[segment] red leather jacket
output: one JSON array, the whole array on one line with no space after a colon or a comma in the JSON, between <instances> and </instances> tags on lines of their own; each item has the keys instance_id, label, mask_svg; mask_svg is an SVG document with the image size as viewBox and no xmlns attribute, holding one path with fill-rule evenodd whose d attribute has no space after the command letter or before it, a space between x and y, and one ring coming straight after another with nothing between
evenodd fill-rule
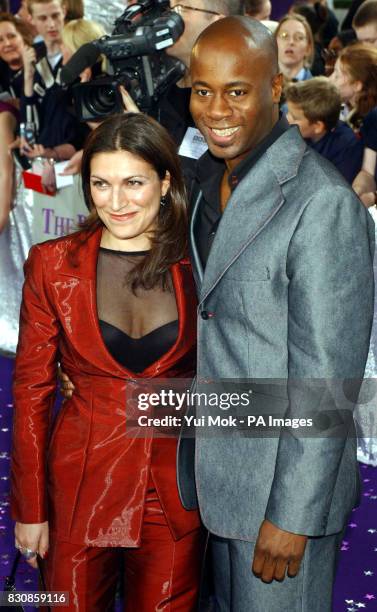
<instances>
[{"instance_id":1,"label":"red leather jacket","mask_svg":"<svg viewBox=\"0 0 377 612\"><path fill-rule=\"evenodd\" d=\"M178 307L179 331L176 343L169 351L140 375L130 372L115 361L106 349L100 331L96 307L96 267L102 229L88 236L83 243L83 232L34 246L25 265L25 279L14 383L14 436L12 462L12 487L11 502L13 519L26 523L49 521L50 529L60 538L74 543L98 546L135 546L139 544L144 501L150 470L171 530L176 540L200 525L197 511L185 511L180 502L176 482L176 440L126 434L126 395L130 390L134 396L138 379L148 379L192 376L194 370L196 331L196 297L190 266L183 262L173 265L171 271ZM53 428L51 438L49 433L52 407L54 402L58 359L75 385L74 397L63 404Z\"/></svg>"}]
</instances>

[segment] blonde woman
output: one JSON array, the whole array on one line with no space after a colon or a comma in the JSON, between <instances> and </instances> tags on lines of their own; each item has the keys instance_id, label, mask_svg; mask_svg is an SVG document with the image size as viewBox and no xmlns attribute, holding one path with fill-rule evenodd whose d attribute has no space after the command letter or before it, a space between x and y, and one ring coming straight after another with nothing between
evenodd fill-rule
<instances>
[{"instance_id":1,"label":"blonde woman","mask_svg":"<svg viewBox=\"0 0 377 612\"><path fill-rule=\"evenodd\" d=\"M305 18L297 14L287 15L281 19L275 33L275 37L277 41L279 66L280 70L288 81L300 81L309 79L312 75L310 69L313 61L314 51L314 43L311 29Z\"/></svg>"},{"instance_id":2,"label":"blonde woman","mask_svg":"<svg viewBox=\"0 0 377 612\"><path fill-rule=\"evenodd\" d=\"M85 44L96 40L105 35L105 31L102 26L94 21L83 19L76 19L68 22L63 28L62 37L63 45L62 43L63 64L66 64L72 56L79 48ZM80 75L81 81L88 81L92 76L93 69L89 67ZM94 71L105 68L99 61L98 67L95 65Z\"/></svg>"}]
</instances>

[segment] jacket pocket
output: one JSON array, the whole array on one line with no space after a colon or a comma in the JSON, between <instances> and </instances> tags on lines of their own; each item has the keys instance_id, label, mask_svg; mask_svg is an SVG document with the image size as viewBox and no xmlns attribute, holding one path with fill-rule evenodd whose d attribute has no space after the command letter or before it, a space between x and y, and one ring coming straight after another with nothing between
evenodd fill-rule
<instances>
[{"instance_id":1,"label":"jacket pocket","mask_svg":"<svg viewBox=\"0 0 377 612\"><path fill-rule=\"evenodd\" d=\"M247 282L267 282L271 280L271 275L270 270L268 266L264 266L246 267L244 263L236 261L229 269L229 270L226 274L225 279L234 281Z\"/></svg>"}]
</instances>

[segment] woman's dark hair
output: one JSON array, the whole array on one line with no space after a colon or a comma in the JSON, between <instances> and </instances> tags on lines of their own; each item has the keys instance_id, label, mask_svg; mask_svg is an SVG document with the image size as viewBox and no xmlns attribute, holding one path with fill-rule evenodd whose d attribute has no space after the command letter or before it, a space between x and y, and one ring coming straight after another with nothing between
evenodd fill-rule
<instances>
[{"instance_id":1,"label":"woman's dark hair","mask_svg":"<svg viewBox=\"0 0 377 612\"><path fill-rule=\"evenodd\" d=\"M15 28L19 33L22 37L24 41L27 45L31 46L33 42L33 35L31 27L24 21L16 17L12 14L8 12L0 12L0 23L7 22L12 23L15 27Z\"/></svg>"},{"instance_id":2,"label":"woman's dark hair","mask_svg":"<svg viewBox=\"0 0 377 612\"><path fill-rule=\"evenodd\" d=\"M166 204L160 207L157 227L151 238L151 250L141 263L134 268L126 280L134 291L139 287L149 289L160 284L166 289L169 285L169 267L184 257L187 251L187 204L185 187L176 150L176 145L166 130L152 118L142 113L129 113L110 117L106 120L90 134L85 145L82 161L81 173L84 198L90 214L80 227L91 232L102 225L91 196L90 180L91 162L94 156L101 153L120 151L126 151L150 164L162 181L168 172L170 176L170 186L165 198Z\"/></svg>"}]
</instances>

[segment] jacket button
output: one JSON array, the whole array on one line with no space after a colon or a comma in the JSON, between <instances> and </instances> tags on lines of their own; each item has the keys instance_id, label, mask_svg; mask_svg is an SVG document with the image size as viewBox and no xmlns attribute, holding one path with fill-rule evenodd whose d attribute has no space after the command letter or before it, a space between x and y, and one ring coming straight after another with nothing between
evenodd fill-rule
<instances>
[{"instance_id":1,"label":"jacket button","mask_svg":"<svg viewBox=\"0 0 377 612\"><path fill-rule=\"evenodd\" d=\"M203 320L207 320L214 317L215 316L213 312L210 312L206 310L202 310L204 311L201 311L201 316Z\"/></svg>"}]
</instances>

